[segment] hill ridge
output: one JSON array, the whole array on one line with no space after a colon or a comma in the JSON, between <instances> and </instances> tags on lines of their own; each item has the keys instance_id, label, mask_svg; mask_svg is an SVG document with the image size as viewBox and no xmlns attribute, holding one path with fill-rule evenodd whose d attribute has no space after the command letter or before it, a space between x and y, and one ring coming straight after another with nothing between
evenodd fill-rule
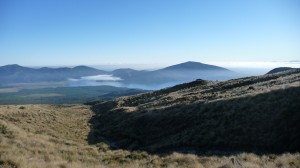
<instances>
[{"instance_id":1,"label":"hill ridge","mask_svg":"<svg viewBox=\"0 0 300 168\"><path fill-rule=\"evenodd\" d=\"M213 150L218 149L236 151L281 152L292 152L300 150L300 146L296 142L300 141L300 137L298 133L300 130L300 124L296 121L300 121L300 100L298 95L300 94L300 68L286 72L277 74L271 74L255 77L240 78L222 82L204 81L200 80L160 90L133 96L123 97L110 101L102 102L93 106L92 109L96 114L90 122L93 123L95 131L92 131L90 136L91 141L99 142L99 137L113 141L114 146L122 149L139 150L144 150L148 152L173 151L180 149L189 148L201 150Z\"/></svg>"},{"instance_id":2,"label":"hill ridge","mask_svg":"<svg viewBox=\"0 0 300 168\"><path fill-rule=\"evenodd\" d=\"M201 63L202 62L188 61L186 62L185 62L173 65L160 69L161 70L176 70L180 69L179 70L183 69L188 70L216 70L229 71L228 69L221 67L213 65Z\"/></svg>"}]
</instances>

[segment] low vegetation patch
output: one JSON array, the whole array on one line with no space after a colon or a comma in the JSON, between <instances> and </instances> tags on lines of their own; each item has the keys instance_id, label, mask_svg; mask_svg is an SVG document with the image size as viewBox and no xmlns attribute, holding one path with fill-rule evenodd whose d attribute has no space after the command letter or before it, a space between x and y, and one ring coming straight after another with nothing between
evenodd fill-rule
<instances>
[{"instance_id":1,"label":"low vegetation patch","mask_svg":"<svg viewBox=\"0 0 300 168\"><path fill-rule=\"evenodd\" d=\"M0 167L3 168L18 168L19 166L17 164L10 160L0 160Z\"/></svg>"},{"instance_id":2,"label":"low vegetation patch","mask_svg":"<svg viewBox=\"0 0 300 168\"><path fill-rule=\"evenodd\" d=\"M34 168L47 167L75 168L88 167L96 168L106 167L110 168L115 167L136 168L143 167L156 168L160 167L173 168L177 167L198 168L212 168L241 167L254 168L263 167L267 168L300 167L299 138L299 78L297 70L292 73L283 73L273 76L267 80L252 78L233 80L225 82L205 82L201 81L191 84L178 86L177 89L163 90L134 96L118 98L112 101L91 102L93 112L88 105L22 105L24 109L14 105L0 105L0 167ZM240 80L254 80L259 81L254 83L248 82L244 83ZM233 84L237 87L229 87ZM256 89L248 89L252 86ZM277 152L271 152L273 148Z\"/></svg>"},{"instance_id":3,"label":"low vegetation patch","mask_svg":"<svg viewBox=\"0 0 300 168\"><path fill-rule=\"evenodd\" d=\"M7 126L0 124L0 135L4 137L10 138L10 139L14 138L12 131L9 130Z\"/></svg>"}]
</instances>

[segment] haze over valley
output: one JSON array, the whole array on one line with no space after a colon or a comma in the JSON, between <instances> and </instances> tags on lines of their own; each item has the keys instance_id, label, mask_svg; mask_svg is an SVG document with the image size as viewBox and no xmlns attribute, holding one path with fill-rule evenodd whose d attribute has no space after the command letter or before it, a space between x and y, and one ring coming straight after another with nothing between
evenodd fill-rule
<instances>
[{"instance_id":1,"label":"haze over valley","mask_svg":"<svg viewBox=\"0 0 300 168\"><path fill-rule=\"evenodd\" d=\"M103 99L82 104L58 105L53 104L4 105L0 105L0 165L8 167L123 167L212 167L220 168L225 167L282 167L282 165L290 167L298 167L300 163L299 145L300 117L299 112L300 68L292 69L278 68L266 75L242 78L224 81L211 81L199 79L195 81L155 91L144 93L130 93L138 95L121 97L126 91L118 95L114 95L116 99ZM76 97L83 97L89 92L100 96L99 89L78 88ZM115 90L111 86L102 90L104 91ZM23 95L28 98L35 99L31 96ZM75 90L70 90L71 95ZM56 99L64 102L67 100ZM69 96L69 102L73 98Z\"/></svg>"},{"instance_id":2,"label":"haze over valley","mask_svg":"<svg viewBox=\"0 0 300 168\"><path fill-rule=\"evenodd\" d=\"M300 168L300 0L187 0L87 0L0 0L0 168L251 168Z\"/></svg>"},{"instance_id":3,"label":"haze over valley","mask_svg":"<svg viewBox=\"0 0 300 168\"><path fill-rule=\"evenodd\" d=\"M232 65L229 63L222 63L225 65L229 66L229 69L218 66L189 61L187 62L169 66L154 70L137 70L130 68L123 68L112 70L102 70L98 68L94 68L87 66L76 66L72 68L66 67L51 68L47 67L36 68L24 67L16 64L12 65L8 65L0 67L1 80L0 85L2 87L34 88L45 87L65 87L88 86L101 86L106 85L118 87L136 88L146 90L154 90L172 86L178 84L192 81L197 79L212 80L225 80L254 75L262 75L279 65L285 66L300 67L300 63L296 62L272 63L268 65L266 62L263 70L261 66L262 63L254 63L254 65L243 65L243 63Z\"/></svg>"},{"instance_id":4,"label":"haze over valley","mask_svg":"<svg viewBox=\"0 0 300 168\"><path fill-rule=\"evenodd\" d=\"M6 87L18 84L30 83L34 84L44 82L63 82L65 86L89 86L110 85L114 86L136 88L150 90L163 88L178 84L195 80L199 78L209 80L223 80L235 78L241 76L240 74L221 67L191 61L166 67L161 69L149 71L150 70L136 70L128 68L118 69L111 71L106 71L84 66L77 66L73 68L49 68L45 67L39 68L33 68L23 67L19 65L8 65L0 67L1 81L0 86L6 86Z\"/></svg>"}]
</instances>

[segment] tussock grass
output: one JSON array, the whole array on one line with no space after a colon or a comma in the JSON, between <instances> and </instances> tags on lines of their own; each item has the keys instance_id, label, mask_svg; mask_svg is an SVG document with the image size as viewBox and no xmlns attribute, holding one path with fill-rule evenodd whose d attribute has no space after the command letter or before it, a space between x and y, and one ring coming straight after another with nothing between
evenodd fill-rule
<instances>
[{"instance_id":1,"label":"tussock grass","mask_svg":"<svg viewBox=\"0 0 300 168\"><path fill-rule=\"evenodd\" d=\"M271 168L295 168L300 167L300 153L296 152L292 153L286 152L279 154L270 153L258 155L253 153L239 152L228 155L199 155L187 146L200 143L194 140L198 137L200 142L215 143L222 142L222 139L218 139L218 135L223 132L229 140L235 137L243 138L239 141L225 141L236 145L246 142L243 136L233 136L243 132L251 134L251 129L240 128L237 118L247 122L246 113L235 113L235 111L252 109L243 103L255 100L269 100L274 109L282 107L290 107L290 100L298 99L293 96L283 101L276 102L276 97L281 97L286 90L291 91L287 97L298 93L300 75L297 70L290 74L285 73L263 77L246 78L224 82L218 82L200 81L163 90L130 97L125 97L110 101L98 103L94 107L96 115L91 111L89 106L81 105L28 105L18 106L12 105L8 106L4 105L0 106L0 168L38 168L42 167L49 168L80 168L84 167L99 168L105 167L112 168L116 167L133 168L138 168L142 167L153 168L163 167L168 168L182 167L199 168L256 168L260 167ZM277 121L278 125L273 129L286 137L292 135L290 140L297 140L297 128L288 124L296 125L299 120L293 115L282 115L287 122L281 122ZM183 151L160 153L147 153L147 149L159 149L163 152L164 147L170 147L174 149L181 146L185 147ZM264 113L255 113L255 109L261 109L255 102L252 107L256 107L252 112L252 121L259 126L263 126L259 119L263 117ZM222 122L214 119L222 117L223 113L234 122L230 123ZM199 130L206 130L205 135L199 134ZM110 136L115 137L114 141L106 139ZM192 129L184 129L186 124L194 127L186 127ZM208 131L212 128L218 129L218 131ZM142 122L134 123L144 117ZM270 111L264 114L276 114ZM154 129L156 124L165 128L158 127ZM123 150L119 145L124 143ZM255 138L265 138L263 135ZM125 150L130 148L139 150ZM293 107L298 106L294 102ZM291 128L289 130L279 128ZM233 134L227 132L231 130ZM157 143L152 143L154 139ZM264 134L263 130L260 135ZM142 131L146 128L146 132Z\"/></svg>"},{"instance_id":2,"label":"tussock grass","mask_svg":"<svg viewBox=\"0 0 300 168\"><path fill-rule=\"evenodd\" d=\"M231 161L232 157L245 167L296 167L300 165L300 153L291 154L287 153L280 155L264 155L260 156L249 153L244 153L231 156L198 156L194 154L188 154L174 153L165 156L153 155L140 151L115 150L111 150L108 144L102 142L94 145L89 145L87 139L90 128L88 121L93 115L87 106L80 105L62 106L40 105L24 105L25 109L20 110L18 106L0 106L0 167L3 168L17 168L63 167L70 168L93 167L97 168L106 167L125 167L130 168L147 167L151 168L160 167L165 167L170 168L177 167L204 168L231 167L235 166Z\"/></svg>"}]
</instances>

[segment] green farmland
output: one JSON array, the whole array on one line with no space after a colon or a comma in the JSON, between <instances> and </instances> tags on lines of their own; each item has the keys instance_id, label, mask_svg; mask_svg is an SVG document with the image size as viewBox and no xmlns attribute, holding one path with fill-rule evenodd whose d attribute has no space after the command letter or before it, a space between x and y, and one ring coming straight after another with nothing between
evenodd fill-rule
<instances>
[{"instance_id":1,"label":"green farmland","mask_svg":"<svg viewBox=\"0 0 300 168\"><path fill-rule=\"evenodd\" d=\"M122 87L104 86L86 86L84 87L63 87L49 88L29 89L25 89L17 90L14 92L9 92L6 90L14 90L14 88L7 88L5 91L7 92L0 92L0 105L17 104L66 104L81 103L98 100L116 98L114 97L126 96L140 93L144 92L143 90L123 88Z\"/></svg>"}]
</instances>

